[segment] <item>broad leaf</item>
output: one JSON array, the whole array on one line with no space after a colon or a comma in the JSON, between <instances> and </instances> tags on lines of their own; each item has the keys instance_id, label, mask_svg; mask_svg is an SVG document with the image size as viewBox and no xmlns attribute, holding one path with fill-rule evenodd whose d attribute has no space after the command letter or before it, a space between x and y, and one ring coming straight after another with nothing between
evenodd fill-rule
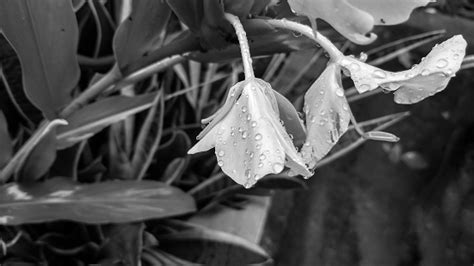
<instances>
[{"instance_id":1,"label":"broad leaf","mask_svg":"<svg viewBox=\"0 0 474 266\"><path fill-rule=\"evenodd\" d=\"M372 33L368 38L367 35L372 29L374 25L389 25L401 23L408 19L409 15L414 8L425 5L433 0L405 0L401 1L387 0L287 0L293 11L301 15L305 15L313 19L319 18L324 20L332 26L340 33L353 42L360 44L366 44L372 42L377 36Z\"/></svg>"},{"instance_id":2,"label":"broad leaf","mask_svg":"<svg viewBox=\"0 0 474 266\"><path fill-rule=\"evenodd\" d=\"M8 131L8 127L7 122L3 113L3 112L0 111L0 169L7 164L10 159L11 159L13 150L13 145Z\"/></svg>"},{"instance_id":3,"label":"broad leaf","mask_svg":"<svg viewBox=\"0 0 474 266\"><path fill-rule=\"evenodd\" d=\"M58 148L61 149L66 148L82 140L89 138L101 130L105 127L122 120L129 116L144 110L152 106L155 93L133 97L121 96L115 96L104 99L88 105L77 111L67 119L69 124L58 128L57 132Z\"/></svg>"},{"instance_id":4,"label":"broad leaf","mask_svg":"<svg viewBox=\"0 0 474 266\"><path fill-rule=\"evenodd\" d=\"M15 225L27 223L37 223L58 220L69 220L88 223L121 223L168 217L195 211L194 201L190 196L176 188L168 186L160 182L148 181L116 181L88 184L78 183L65 178L54 178L41 183L26 185L11 183L0 187L0 223L7 225Z\"/></svg>"},{"instance_id":5,"label":"broad leaf","mask_svg":"<svg viewBox=\"0 0 474 266\"><path fill-rule=\"evenodd\" d=\"M313 169L316 165L317 161L321 160L331 149L337 142L342 135L347 131L350 119L350 114L349 107L342 88L341 79L340 67L334 63L330 63L307 92L305 96L305 105L304 110L306 117L307 138L301 150L301 153L306 163Z\"/></svg>"},{"instance_id":6,"label":"broad leaf","mask_svg":"<svg viewBox=\"0 0 474 266\"><path fill-rule=\"evenodd\" d=\"M169 6L165 1L153 0L141 0L139 1L132 1L132 12L128 17L117 29L113 42L114 50L118 65L121 70L127 65L139 59L152 50L160 46L164 38L165 31L171 12Z\"/></svg>"},{"instance_id":7,"label":"broad leaf","mask_svg":"<svg viewBox=\"0 0 474 266\"><path fill-rule=\"evenodd\" d=\"M402 104L411 104L416 103L445 89L450 80L460 68L463 59L465 55L465 51L467 44L462 36L458 35L434 47L430 53L417 65L408 70L399 72L389 72L372 66L359 61L356 58L347 56L338 63L349 72L355 86L360 93L376 89L379 86L388 91L395 91L395 102Z\"/></svg>"},{"instance_id":8,"label":"broad leaf","mask_svg":"<svg viewBox=\"0 0 474 266\"><path fill-rule=\"evenodd\" d=\"M212 230L189 223L179 223L183 225L183 230L170 234L158 236L160 244L160 248L167 252L190 261L207 265L242 265L257 264L266 262L271 259L261 247L242 238L222 231Z\"/></svg>"},{"instance_id":9,"label":"broad leaf","mask_svg":"<svg viewBox=\"0 0 474 266\"><path fill-rule=\"evenodd\" d=\"M30 0L6 0L0 2L0 29L15 49L21 62L25 92L29 98L45 115L49 119L56 118L59 110L70 101L70 93L76 84L80 74L76 54L77 50L78 30L76 19L70 1L44 0L40 1Z\"/></svg>"}]
</instances>

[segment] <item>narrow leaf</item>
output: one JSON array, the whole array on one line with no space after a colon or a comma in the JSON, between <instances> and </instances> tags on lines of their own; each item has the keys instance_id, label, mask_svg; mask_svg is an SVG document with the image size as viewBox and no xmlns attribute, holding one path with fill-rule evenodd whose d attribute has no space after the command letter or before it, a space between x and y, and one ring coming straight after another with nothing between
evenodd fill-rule
<instances>
[{"instance_id":1,"label":"narrow leaf","mask_svg":"<svg viewBox=\"0 0 474 266\"><path fill-rule=\"evenodd\" d=\"M12 141L8 132L8 129L7 122L4 115L2 111L0 111L0 169L8 163L12 156L12 152L13 146Z\"/></svg>"},{"instance_id":2,"label":"narrow leaf","mask_svg":"<svg viewBox=\"0 0 474 266\"><path fill-rule=\"evenodd\" d=\"M128 17L118 28L113 41L114 50L118 65L121 70L127 65L139 59L155 48L161 45L164 38L165 31L171 12L169 6L165 1L153 0L141 0L139 1L132 1L132 12Z\"/></svg>"},{"instance_id":3,"label":"narrow leaf","mask_svg":"<svg viewBox=\"0 0 474 266\"><path fill-rule=\"evenodd\" d=\"M168 217L195 211L194 201L190 196L176 188L168 186L160 182L148 181L116 181L88 184L78 183L65 178L54 178L42 183L37 183L33 186L11 183L0 187L0 224L15 225L27 223L37 223L58 220L69 220L88 223L121 223Z\"/></svg>"},{"instance_id":4,"label":"narrow leaf","mask_svg":"<svg viewBox=\"0 0 474 266\"><path fill-rule=\"evenodd\" d=\"M79 76L79 67L76 54L77 50L78 28L75 16L70 1L44 0L40 1L30 0L6 0L0 2L0 30L6 37L15 49L21 62L25 92L30 100L43 112L48 119L56 118L59 109L69 102L71 91L77 83Z\"/></svg>"},{"instance_id":5,"label":"narrow leaf","mask_svg":"<svg viewBox=\"0 0 474 266\"><path fill-rule=\"evenodd\" d=\"M107 126L124 119L129 116L144 110L148 108L152 105L155 93L133 97L117 96L109 97L86 106L76 112L68 118L68 125L63 127L59 127L57 132L58 148L61 149L66 148L81 140L89 138Z\"/></svg>"}]
</instances>

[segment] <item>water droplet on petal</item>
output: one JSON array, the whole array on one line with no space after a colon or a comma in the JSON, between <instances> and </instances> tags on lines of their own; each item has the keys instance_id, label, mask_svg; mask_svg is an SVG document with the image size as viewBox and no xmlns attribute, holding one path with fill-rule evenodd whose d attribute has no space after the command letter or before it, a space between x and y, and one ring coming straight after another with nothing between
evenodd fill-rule
<instances>
[{"instance_id":1,"label":"water droplet on petal","mask_svg":"<svg viewBox=\"0 0 474 266\"><path fill-rule=\"evenodd\" d=\"M348 111L349 109L347 105L348 104L343 104L343 110Z\"/></svg>"},{"instance_id":2,"label":"water droplet on petal","mask_svg":"<svg viewBox=\"0 0 474 266\"><path fill-rule=\"evenodd\" d=\"M447 66L448 66L449 62L445 59L439 59L436 64L437 67L439 68L443 68Z\"/></svg>"},{"instance_id":3,"label":"water droplet on petal","mask_svg":"<svg viewBox=\"0 0 474 266\"><path fill-rule=\"evenodd\" d=\"M259 159L262 160L262 161L266 159L266 158L265 154L260 154Z\"/></svg>"},{"instance_id":4,"label":"water droplet on petal","mask_svg":"<svg viewBox=\"0 0 474 266\"><path fill-rule=\"evenodd\" d=\"M273 172L276 173L276 174L281 172L284 168L284 166L280 163L274 163L272 166Z\"/></svg>"},{"instance_id":5,"label":"water droplet on petal","mask_svg":"<svg viewBox=\"0 0 474 266\"><path fill-rule=\"evenodd\" d=\"M356 63L351 63L349 67L352 71L356 71L360 70L360 65Z\"/></svg>"},{"instance_id":6,"label":"water droplet on petal","mask_svg":"<svg viewBox=\"0 0 474 266\"><path fill-rule=\"evenodd\" d=\"M247 118L246 116L247 121L250 121L252 118L251 114L247 114Z\"/></svg>"},{"instance_id":7,"label":"water droplet on petal","mask_svg":"<svg viewBox=\"0 0 474 266\"><path fill-rule=\"evenodd\" d=\"M242 106L241 109L242 112L245 113L247 112L247 107L246 106Z\"/></svg>"},{"instance_id":8,"label":"water droplet on petal","mask_svg":"<svg viewBox=\"0 0 474 266\"><path fill-rule=\"evenodd\" d=\"M242 139L246 139L248 135L247 131L243 131L242 134Z\"/></svg>"},{"instance_id":9,"label":"water droplet on petal","mask_svg":"<svg viewBox=\"0 0 474 266\"><path fill-rule=\"evenodd\" d=\"M421 75L424 76L428 76L430 73L431 72L427 69L423 69L425 70L422 70Z\"/></svg>"},{"instance_id":10,"label":"water droplet on petal","mask_svg":"<svg viewBox=\"0 0 474 266\"><path fill-rule=\"evenodd\" d=\"M264 165L261 161L258 165L259 168L262 168Z\"/></svg>"},{"instance_id":11,"label":"water droplet on petal","mask_svg":"<svg viewBox=\"0 0 474 266\"><path fill-rule=\"evenodd\" d=\"M344 91L342 89L338 88L336 91L336 95L340 97L343 97L344 95Z\"/></svg>"},{"instance_id":12,"label":"water droplet on petal","mask_svg":"<svg viewBox=\"0 0 474 266\"><path fill-rule=\"evenodd\" d=\"M379 78L383 79L387 77L386 73L383 71L379 70L375 70L373 74L373 75L375 78Z\"/></svg>"},{"instance_id":13,"label":"water droplet on petal","mask_svg":"<svg viewBox=\"0 0 474 266\"><path fill-rule=\"evenodd\" d=\"M255 136L255 140L259 141L260 140L262 139L262 135L259 133L258 132Z\"/></svg>"},{"instance_id":14,"label":"water droplet on petal","mask_svg":"<svg viewBox=\"0 0 474 266\"><path fill-rule=\"evenodd\" d=\"M223 150L222 150L218 152L218 156L222 157L223 156L225 155L225 151Z\"/></svg>"},{"instance_id":15,"label":"water droplet on petal","mask_svg":"<svg viewBox=\"0 0 474 266\"><path fill-rule=\"evenodd\" d=\"M218 160L218 164L221 168L224 164L225 163L221 160Z\"/></svg>"},{"instance_id":16,"label":"water droplet on petal","mask_svg":"<svg viewBox=\"0 0 474 266\"><path fill-rule=\"evenodd\" d=\"M257 122L255 121L253 121L250 123L251 127L255 128L257 126Z\"/></svg>"}]
</instances>

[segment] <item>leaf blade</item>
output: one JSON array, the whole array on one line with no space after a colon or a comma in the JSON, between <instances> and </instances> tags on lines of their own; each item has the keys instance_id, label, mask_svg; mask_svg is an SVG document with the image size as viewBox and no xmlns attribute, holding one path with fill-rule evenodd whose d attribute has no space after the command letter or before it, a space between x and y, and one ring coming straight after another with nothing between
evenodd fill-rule
<instances>
[{"instance_id":1,"label":"leaf blade","mask_svg":"<svg viewBox=\"0 0 474 266\"><path fill-rule=\"evenodd\" d=\"M87 223L121 223L137 221L148 219L162 218L191 212L195 210L194 200L187 194L176 188L154 181L117 181L88 184L78 183L65 178L53 178L45 182L29 186L15 183L10 183L0 187L0 214L0 223L4 224L13 225L28 223L37 223L58 220L69 220Z\"/></svg>"},{"instance_id":2,"label":"leaf blade","mask_svg":"<svg viewBox=\"0 0 474 266\"><path fill-rule=\"evenodd\" d=\"M71 89L76 85L80 73L76 55L78 35L78 27L70 2L50 0L40 1L26 0L0 1L0 29L15 49L21 62L24 84L24 89L30 101L42 111L48 119L56 119L59 109L69 102Z\"/></svg>"}]
</instances>

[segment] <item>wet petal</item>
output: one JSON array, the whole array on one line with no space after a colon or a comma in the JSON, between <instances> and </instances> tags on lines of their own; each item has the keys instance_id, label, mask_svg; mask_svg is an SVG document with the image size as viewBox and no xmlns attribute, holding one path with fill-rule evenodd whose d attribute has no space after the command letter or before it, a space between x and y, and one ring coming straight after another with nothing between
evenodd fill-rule
<instances>
[{"instance_id":1,"label":"wet petal","mask_svg":"<svg viewBox=\"0 0 474 266\"><path fill-rule=\"evenodd\" d=\"M268 174L281 172L285 166L285 158L290 157L305 167L294 146L279 120L277 101L269 84L261 80L255 80L241 82L242 92L240 97L231 108L229 112L205 134L202 138L188 153L193 153L214 147L218 163L222 170L236 182L245 186L250 187L261 178Z\"/></svg>"},{"instance_id":2,"label":"wet petal","mask_svg":"<svg viewBox=\"0 0 474 266\"><path fill-rule=\"evenodd\" d=\"M386 90L391 91L395 91L395 102L402 104L410 104L418 102L434 94L443 90L447 85L449 81L459 69L465 55L465 51L467 44L462 36L458 35L434 47L422 62L408 70L399 72L391 72L383 70L361 62L354 57L348 56L338 62L343 67L349 72L356 88L361 93L381 87Z\"/></svg>"},{"instance_id":3,"label":"wet petal","mask_svg":"<svg viewBox=\"0 0 474 266\"><path fill-rule=\"evenodd\" d=\"M278 106L281 121L282 121L287 132L289 134L293 137L293 143L297 146L302 145L306 138L306 131L303 123L298 114L298 113L292 103L285 97L276 91L273 90Z\"/></svg>"},{"instance_id":4,"label":"wet petal","mask_svg":"<svg viewBox=\"0 0 474 266\"><path fill-rule=\"evenodd\" d=\"M340 67L334 63L330 63L325 70L306 93L305 98L305 105L304 109L306 116L307 139L302 148L301 153L304 160L310 168L314 168L317 162L325 156L337 142L342 135L347 131L350 119L349 107L342 88L340 73Z\"/></svg>"},{"instance_id":5,"label":"wet petal","mask_svg":"<svg viewBox=\"0 0 474 266\"><path fill-rule=\"evenodd\" d=\"M352 5L346 0L289 0L290 8L296 13L300 15L305 15L314 19L319 18L324 20L336 29L340 33L353 42L360 44L366 44L374 41L376 37L373 33L370 37L366 37L366 34L372 30L374 23L372 16L368 13Z\"/></svg>"},{"instance_id":6,"label":"wet petal","mask_svg":"<svg viewBox=\"0 0 474 266\"><path fill-rule=\"evenodd\" d=\"M432 0L366 0L349 0L349 4L350 3L356 7L369 13L373 16L375 25L390 25L399 24L405 22L409 17L411 13L415 8L427 5L430 2L436 2Z\"/></svg>"},{"instance_id":7,"label":"wet petal","mask_svg":"<svg viewBox=\"0 0 474 266\"><path fill-rule=\"evenodd\" d=\"M390 0L288 0L292 10L298 14L307 16L314 19L319 18L324 20L332 26L340 33L353 42L360 44L367 44L375 40L376 34L370 33L375 25L390 25L402 23L407 20L412 10L417 7L424 6L433 0L402 0L398 1Z\"/></svg>"}]
</instances>

